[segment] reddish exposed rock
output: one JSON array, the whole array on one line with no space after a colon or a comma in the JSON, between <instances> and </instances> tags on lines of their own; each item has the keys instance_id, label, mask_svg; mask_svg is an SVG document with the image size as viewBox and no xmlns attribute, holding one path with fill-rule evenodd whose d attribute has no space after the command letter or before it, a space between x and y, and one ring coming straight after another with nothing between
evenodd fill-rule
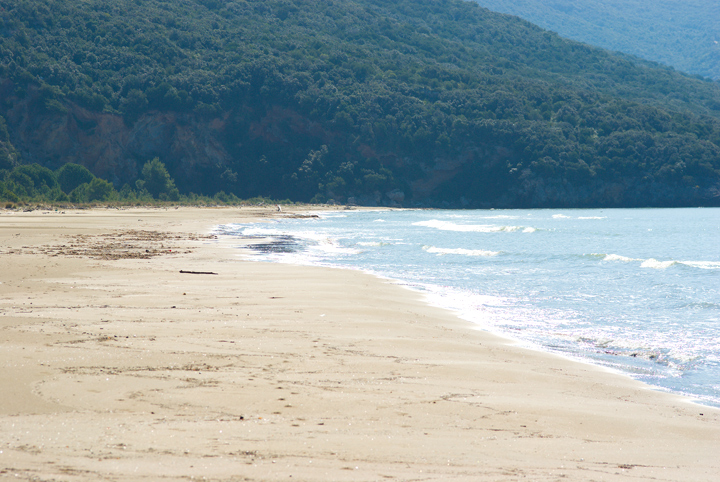
<instances>
[{"instance_id":1,"label":"reddish exposed rock","mask_svg":"<svg viewBox=\"0 0 720 482\"><path fill-rule=\"evenodd\" d=\"M67 113L38 112L31 96L16 103L4 114L12 126L15 143L22 151L25 162L35 162L53 168L72 162L83 165L96 175L112 181L118 185L134 180L144 162L157 156L161 157L178 183L188 183L196 173L205 169L222 168L230 159L219 137L225 125L225 119L202 120L192 113L148 112L129 125L118 114L93 112L72 103L66 103Z\"/></svg>"}]
</instances>

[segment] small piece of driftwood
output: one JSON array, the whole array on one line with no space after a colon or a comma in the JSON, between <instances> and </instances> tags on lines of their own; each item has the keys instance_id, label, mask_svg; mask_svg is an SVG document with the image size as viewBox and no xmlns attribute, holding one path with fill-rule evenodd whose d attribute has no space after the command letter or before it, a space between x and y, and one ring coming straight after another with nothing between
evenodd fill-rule
<instances>
[{"instance_id":1,"label":"small piece of driftwood","mask_svg":"<svg viewBox=\"0 0 720 482\"><path fill-rule=\"evenodd\" d=\"M193 274L212 275L216 275L219 273L211 272L206 272L190 271L180 270L180 273L185 274Z\"/></svg>"}]
</instances>

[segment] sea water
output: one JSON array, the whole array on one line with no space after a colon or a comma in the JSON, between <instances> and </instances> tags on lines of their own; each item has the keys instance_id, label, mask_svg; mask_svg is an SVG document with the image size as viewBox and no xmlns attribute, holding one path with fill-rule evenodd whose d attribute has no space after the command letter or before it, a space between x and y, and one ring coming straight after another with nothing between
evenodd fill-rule
<instances>
[{"instance_id":1,"label":"sea water","mask_svg":"<svg viewBox=\"0 0 720 482\"><path fill-rule=\"evenodd\" d=\"M508 336L525 345L616 369L657 388L689 396L706 405L720 406L720 208L689 209L519 210L478 210L334 211L303 219L289 218L261 224L230 224L217 227L217 233L255 239L250 251L259 260L358 269L386 277L423 292L430 303L453 310L479 328Z\"/></svg>"}]
</instances>

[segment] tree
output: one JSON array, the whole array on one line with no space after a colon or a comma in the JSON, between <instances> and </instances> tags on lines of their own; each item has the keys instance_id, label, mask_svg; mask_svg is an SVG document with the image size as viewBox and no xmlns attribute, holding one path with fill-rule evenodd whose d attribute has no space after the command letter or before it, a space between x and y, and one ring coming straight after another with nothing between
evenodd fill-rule
<instances>
[{"instance_id":1,"label":"tree","mask_svg":"<svg viewBox=\"0 0 720 482\"><path fill-rule=\"evenodd\" d=\"M121 107L123 112L132 119L136 119L148 106L148 101L145 93L138 89L131 89L126 97L121 100Z\"/></svg>"},{"instance_id":2,"label":"tree","mask_svg":"<svg viewBox=\"0 0 720 482\"><path fill-rule=\"evenodd\" d=\"M64 165L59 169L56 172L57 179L63 192L69 194L76 188L82 184L91 182L95 177L88 169L80 165L72 163L69 163Z\"/></svg>"},{"instance_id":3,"label":"tree","mask_svg":"<svg viewBox=\"0 0 720 482\"><path fill-rule=\"evenodd\" d=\"M137 181L136 185L139 190L145 190L157 199L176 201L179 199L179 192L174 182L163 163L156 157L145 164L142 169L141 174L142 179Z\"/></svg>"},{"instance_id":4,"label":"tree","mask_svg":"<svg viewBox=\"0 0 720 482\"><path fill-rule=\"evenodd\" d=\"M95 178L88 184L87 193L88 201L106 201L112 198L116 192L111 183L105 180L99 178Z\"/></svg>"},{"instance_id":5,"label":"tree","mask_svg":"<svg viewBox=\"0 0 720 482\"><path fill-rule=\"evenodd\" d=\"M9 188L17 194L32 197L36 196L47 195L54 191L58 190L59 186L54 174L52 171L38 164L28 164L15 167L8 175L6 180Z\"/></svg>"}]
</instances>

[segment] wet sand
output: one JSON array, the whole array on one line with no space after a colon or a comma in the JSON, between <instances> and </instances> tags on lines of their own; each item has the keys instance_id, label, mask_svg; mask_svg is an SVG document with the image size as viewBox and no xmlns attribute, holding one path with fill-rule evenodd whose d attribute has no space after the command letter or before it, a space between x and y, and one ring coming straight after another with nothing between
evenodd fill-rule
<instances>
[{"instance_id":1,"label":"wet sand","mask_svg":"<svg viewBox=\"0 0 720 482\"><path fill-rule=\"evenodd\" d=\"M212 225L285 215L268 208L156 209L8 212L0 213L0 479L77 481L114 480L316 481L437 480L488 481L532 480L610 481L614 480L717 481L720 475L720 411L651 389L626 377L544 353L525 350L454 317L451 313L425 305L418 294L360 272L253 262L242 257L236 241L208 236Z\"/></svg>"}]
</instances>

